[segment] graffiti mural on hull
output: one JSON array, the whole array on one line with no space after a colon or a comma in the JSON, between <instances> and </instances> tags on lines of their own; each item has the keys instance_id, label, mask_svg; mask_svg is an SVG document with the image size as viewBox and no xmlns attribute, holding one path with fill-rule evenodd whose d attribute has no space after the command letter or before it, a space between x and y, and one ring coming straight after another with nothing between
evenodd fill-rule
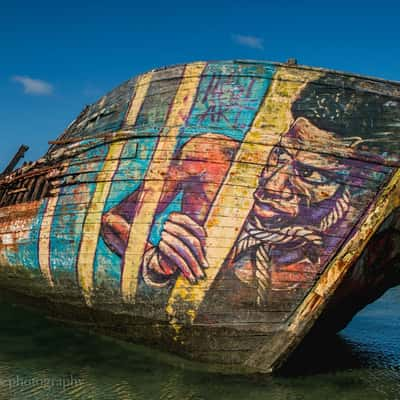
<instances>
[{"instance_id":1,"label":"graffiti mural on hull","mask_svg":"<svg viewBox=\"0 0 400 400\"><path fill-rule=\"evenodd\" d=\"M17 266L39 271L52 288L67 282L80 292L88 305L95 307L98 296L111 293L126 304L151 304L170 321L188 323L285 322L307 294L339 249L354 232L354 227L361 221L369 206L398 165L399 106L396 97L385 93L383 84L354 77L304 68L295 68L267 63L216 62L188 64L150 72L129 81L85 110L50 149L48 157L61 151L80 152L63 160L63 171L51 196L38 201L35 215L19 216L23 231L10 232L9 222L0 220L1 264L10 268Z\"/></svg>"}]
</instances>

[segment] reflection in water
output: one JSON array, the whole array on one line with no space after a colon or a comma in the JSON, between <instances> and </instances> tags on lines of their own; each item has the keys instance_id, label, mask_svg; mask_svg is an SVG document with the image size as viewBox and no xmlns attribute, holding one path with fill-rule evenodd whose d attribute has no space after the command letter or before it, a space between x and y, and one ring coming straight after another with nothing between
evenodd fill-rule
<instances>
[{"instance_id":1,"label":"reflection in water","mask_svg":"<svg viewBox=\"0 0 400 400\"><path fill-rule=\"evenodd\" d=\"M228 399L252 400L261 399L279 400L284 399L400 399L400 343L399 339L400 317L400 288L396 288L358 315L351 325L337 337L326 341L313 351L298 355L284 373L275 377L258 376L254 377L226 376L208 373L202 368L174 357L147 349L76 331L74 328L66 328L27 311L4 304L0 305L1 324L0 337L0 399L135 399L140 400L163 399L167 400Z\"/></svg>"}]
</instances>

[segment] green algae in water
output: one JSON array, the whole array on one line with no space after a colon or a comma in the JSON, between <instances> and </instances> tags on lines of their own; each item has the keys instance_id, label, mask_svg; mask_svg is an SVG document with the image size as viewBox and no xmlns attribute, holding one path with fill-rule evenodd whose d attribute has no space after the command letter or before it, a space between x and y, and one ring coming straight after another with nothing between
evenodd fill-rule
<instances>
[{"instance_id":1,"label":"green algae in water","mask_svg":"<svg viewBox=\"0 0 400 400\"><path fill-rule=\"evenodd\" d=\"M0 304L1 325L0 336L0 399L121 399L150 400L154 399L171 400L218 400L222 399L243 400L351 399L358 400L400 399L400 287L390 291L378 301L360 313L341 334L319 346L315 351L305 357L298 359L285 375L244 377L209 373L196 364L140 346L123 343L106 338L82 332L45 319L37 314L6 304Z\"/></svg>"}]
</instances>

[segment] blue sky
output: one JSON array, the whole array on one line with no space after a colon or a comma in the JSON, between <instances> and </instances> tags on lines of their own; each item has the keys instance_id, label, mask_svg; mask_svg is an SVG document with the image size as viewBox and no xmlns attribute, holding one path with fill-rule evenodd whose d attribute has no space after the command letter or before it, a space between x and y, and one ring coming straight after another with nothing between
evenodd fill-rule
<instances>
[{"instance_id":1,"label":"blue sky","mask_svg":"<svg viewBox=\"0 0 400 400\"><path fill-rule=\"evenodd\" d=\"M399 54L400 32L400 3L393 1L290 1L212 1L192 2L175 0L169 1L74 1L0 1L0 92L2 96L0 103L0 169L5 166L21 143L31 146L27 159L36 159L46 151L48 140L55 139L76 116L85 105L92 102L123 81L141 72L165 65L197 60L250 59L285 61L291 57L297 58L299 63L400 80L400 58Z\"/></svg>"}]
</instances>

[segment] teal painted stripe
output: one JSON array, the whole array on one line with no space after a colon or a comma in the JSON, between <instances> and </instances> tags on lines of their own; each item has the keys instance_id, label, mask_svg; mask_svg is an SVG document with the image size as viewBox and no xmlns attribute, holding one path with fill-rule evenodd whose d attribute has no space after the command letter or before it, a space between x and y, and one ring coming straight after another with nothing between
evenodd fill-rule
<instances>
[{"instance_id":1,"label":"teal painted stripe","mask_svg":"<svg viewBox=\"0 0 400 400\"><path fill-rule=\"evenodd\" d=\"M272 79L276 71L274 66L266 64L211 63L206 68L199 86L197 97L190 116L182 132L179 148L192 137L202 133L219 133L237 140L242 140L246 131L250 126L270 85Z\"/></svg>"},{"instance_id":2,"label":"teal painted stripe","mask_svg":"<svg viewBox=\"0 0 400 400\"><path fill-rule=\"evenodd\" d=\"M76 282L76 272L75 268L78 256L85 216L92 197L96 187L96 182L91 183L84 183L64 186L61 190L55 212L51 231L50 250L50 266L53 277L57 278L59 272L67 273L70 277L71 281ZM102 169L109 146L104 145L90 150L84 154L84 158L93 159L98 158L99 161L78 164L80 158L72 159L67 173L82 173L78 178L85 182L85 178L89 177L93 179L93 173L99 173ZM84 174L89 169L93 172Z\"/></svg>"},{"instance_id":3,"label":"teal painted stripe","mask_svg":"<svg viewBox=\"0 0 400 400\"><path fill-rule=\"evenodd\" d=\"M112 184L110 192L105 208L106 212L118 204L125 198L135 191L142 183L147 170L150 164L152 155L157 143L157 137L152 138L144 138L139 141L131 141L127 143L123 151L119 167L117 172L114 177L116 181ZM121 274L121 258L114 254L105 244L102 238L100 238L97 249L94 263L95 283L97 286L106 280L108 285L114 285L119 288Z\"/></svg>"}]
</instances>

